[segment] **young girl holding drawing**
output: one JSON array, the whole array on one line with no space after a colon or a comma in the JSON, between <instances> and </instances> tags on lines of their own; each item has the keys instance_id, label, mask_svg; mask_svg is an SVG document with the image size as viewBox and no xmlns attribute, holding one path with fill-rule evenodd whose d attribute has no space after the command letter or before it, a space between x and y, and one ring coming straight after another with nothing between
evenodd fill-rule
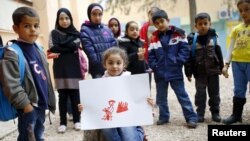
<instances>
[{"instance_id":1,"label":"young girl holding drawing","mask_svg":"<svg viewBox=\"0 0 250 141\"><path fill-rule=\"evenodd\" d=\"M105 73L103 77L123 76L130 75L130 72L126 71L124 71L128 63L128 58L127 53L122 49L117 47L113 47L106 50L103 55L103 64L105 69L106 69ZM143 128L140 126L130 126L132 127L127 127L109 128L101 129L101 132L104 136L107 141L146 141L145 134ZM80 104L78 105L79 111L83 111L83 106L84 105ZM148 98L148 103L152 105L153 105L153 100L150 98Z\"/></svg>"}]
</instances>

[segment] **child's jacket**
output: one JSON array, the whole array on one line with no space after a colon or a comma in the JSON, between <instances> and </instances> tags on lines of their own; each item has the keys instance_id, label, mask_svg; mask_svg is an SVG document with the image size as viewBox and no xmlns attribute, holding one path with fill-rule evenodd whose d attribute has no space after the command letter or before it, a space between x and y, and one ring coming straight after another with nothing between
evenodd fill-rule
<instances>
[{"instance_id":1,"label":"child's jacket","mask_svg":"<svg viewBox=\"0 0 250 141\"><path fill-rule=\"evenodd\" d=\"M213 37L216 36L216 40L217 40L217 36L215 30L211 29L209 29L208 34L204 36L200 36L198 35L196 42L196 47L194 57L191 53L190 55L190 59L185 65L185 73L187 77L192 77L190 76L194 75L194 77L205 76L203 75L208 76L217 74L221 74L221 71L224 65L223 57L222 55L221 48L218 44L218 41L213 41ZM190 47L191 49L192 47L194 37L194 33L190 33L188 36L188 40ZM203 39L203 43L205 39L205 45L201 43Z\"/></svg>"},{"instance_id":2,"label":"child's jacket","mask_svg":"<svg viewBox=\"0 0 250 141\"><path fill-rule=\"evenodd\" d=\"M72 35L67 34L57 29L55 29L51 31L49 41L49 52L60 53L59 57L53 59L53 72L55 80L55 87L57 90L60 89L79 89L79 81L82 80L82 74L80 68L79 55L78 48L80 48L80 39L77 43L72 40L73 41L67 41L70 37L77 40L77 37L72 37ZM63 44L62 45L63 42L67 42Z\"/></svg>"},{"instance_id":3,"label":"child's jacket","mask_svg":"<svg viewBox=\"0 0 250 141\"><path fill-rule=\"evenodd\" d=\"M141 42L139 38L135 40L132 40L126 37L122 37L124 38L119 38L119 46L124 49L127 53L128 54L129 62L127 69L129 71L133 74L139 74L146 73L146 62L143 60L139 60L139 58L137 54L139 52L139 48L141 48L143 47L143 43Z\"/></svg>"},{"instance_id":4,"label":"child's jacket","mask_svg":"<svg viewBox=\"0 0 250 141\"><path fill-rule=\"evenodd\" d=\"M23 87L20 83L20 76L18 64L18 57L15 51L7 48L4 54L4 62L1 64L0 69L1 84L3 84L4 90L4 92L9 100L10 100L11 104L13 104L16 109L22 109L28 104L38 105L38 94L34 80L29 66L27 62L25 62L25 72L24 83ZM54 91L52 85L51 79L48 67L48 63L46 59L46 57L44 53L38 49L37 50L37 51L40 56L43 65L45 69L48 82L48 104L49 110L53 113L55 112L56 108L56 104Z\"/></svg>"},{"instance_id":5,"label":"child's jacket","mask_svg":"<svg viewBox=\"0 0 250 141\"><path fill-rule=\"evenodd\" d=\"M98 25L95 25L91 23L86 21L86 22L82 24L80 34L80 36L83 48L89 60L89 73L93 75L100 74L104 74L105 69L104 68L102 64L102 55L105 50L109 48L117 45L117 43L114 37L113 38L113 34L110 29L106 26L102 24Z\"/></svg>"},{"instance_id":6,"label":"child's jacket","mask_svg":"<svg viewBox=\"0 0 250 141\"><path fill-rule=\"evenodd\" d=\"M183 79L183 74L182 69L183 65L189 58L190 53L190 49L188 45L187 39L185 35L185 31L176 27L172 26L169 26L169 29L165 32L163 33L158 31L158 30L154 32L149 47L149 65L152 69L154 72L155 77L156 81L159 80L163 80L167 81L179 79Z\"/></svg>"}]
</instances>

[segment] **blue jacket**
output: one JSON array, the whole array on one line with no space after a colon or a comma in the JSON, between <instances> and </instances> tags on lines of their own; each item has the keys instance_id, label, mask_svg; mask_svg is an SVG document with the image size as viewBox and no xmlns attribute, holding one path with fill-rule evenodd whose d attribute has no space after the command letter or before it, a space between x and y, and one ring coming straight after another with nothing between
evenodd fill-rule
<instances>
[{"instance_id":1,"label":"blue jacket","mask_svg":"<svg viewBox=\"0 0 250 141\"><path fill-rule=\"evenodd\" d=\"M95 25L87 21L88 22L83 23L81 27L80 33L80 37L83 48L89 60L89 73L93 76L98 75L102 76L104 73L105 69L103 68L102 61L102 54L105 50L109 48L117 45L117 43L111 31L108 27L101 24L99 25Z\"/></svg>"},{"instance_id":2,"label":"blue jacket","mask_svg":"<svg viewBox=\"0 0 250 141\"><path fill-rule=\"evenodd\" d=\"M169 26L169 30L164 33L158 31L158 30L153 33L149 47L149 67L153 69L156 81L160 80L169 81L179 79L183 79L183 74L182 69L185 62L189 59L190 51L190 50L185 33L182 29L177 28L173 26Z\"/></svg>"}]
</instances>

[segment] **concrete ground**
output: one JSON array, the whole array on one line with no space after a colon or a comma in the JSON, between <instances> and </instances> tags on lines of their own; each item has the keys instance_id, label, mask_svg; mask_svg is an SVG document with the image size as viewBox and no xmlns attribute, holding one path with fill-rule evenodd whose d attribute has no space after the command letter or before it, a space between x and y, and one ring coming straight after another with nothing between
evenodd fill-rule
<instances>
[{"instance_id":1,"label":"concrete ground","mask_svg":"<svg viewBox=\"0 0 250 141\"><path fill-rule=\"evenodd\" d=\"M220 123L216 123L211 120L211 115L209 110L209 106L207 106L205 118L205 123L200 123L196 129L189 129L186 127L186 123L184 119L180 105L178 102L176 96L170 88L168 97L169 101L169 106L171 115L170 119L170 123L160 126L154 125L146 126L144 127L149 140L150 141L207 141L207 131L208 125L215 124L223 125ZM57 128L59 124L59 120L58 109L56 115L51 115L52 125L49 124L49 120L47 117L45 125L46 127L45 133L45 137L46 141L82 141L83 137L83 131L77 131L73 130L73 125L70 121L66 133L62 134L57 134ZM220 75L221 109L221 114L222 118L225 118L231 114L232 110L233 85L232 75L231 73L229 79L227 79ZM15 141L18 134L16 130L10 134L7 134L11 131L16 128L15 127L12 120L6 123L0 122L0 141ZM236 123L239 124L250 124L250 104L249 100L250 98L250 94L247 94L247 102L244 107L243 116L243 123ZM185 85L186 89L190 96L192 103L194 100L195 89L194 84L194 78L190 84L185 78ZM156 122L158 118L158 110L159 109L155 108L155 113L154 121ZM152 93L155 97L155 85L152 85ZM5 133L7 136L2 137Z\"/></svg>"},{"instance_id":2,"label":"concrete ground","mask_svg":"<svg viewBox=\"0 0 250 141\"><path fill-rule=\"evenodd\" d=\"M0 140L4 138L13 132L17 131L16 130L17 124L17 120L13 121L15 120L11 120L11 121L4 122L0 122Z\"/></svg>"}]
</instances>

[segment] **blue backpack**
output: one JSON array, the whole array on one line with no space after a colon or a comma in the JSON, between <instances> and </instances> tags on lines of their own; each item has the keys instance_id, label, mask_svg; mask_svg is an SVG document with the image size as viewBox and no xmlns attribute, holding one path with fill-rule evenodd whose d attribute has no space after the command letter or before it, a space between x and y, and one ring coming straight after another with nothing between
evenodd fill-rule
<instances>
[{"instance_id":1,"label":"blue backpack","mask_svg":"<svg viewBox=\"0 0 250 141\"><path fill-rule=\"evenodd\" d=\"M196 46L197 36L198 38L198 34L196 31L193 38L192 47L192 51L191 49L192 53L192 57L195 57ZM214 46L214 48L217 43L216 36L213 37Z\"/></svg>"},{"instance_id":2,"label":"blue backpack","mask_svg":"<svg viewBox=\"0 0 250 141\"><path fill-rule=\"evenodd\" d=\"M0 82L0 110L1 108L0 117L0 121L7 121L13 119L15 119L17 116L17 112L14 106L10 104L7 98L4 94L2 85ZM24 80L25 70L25 58L21 49L17 44L13 42L8 48L12 48L13 49L17 52L18 56L18 60L20 73L20 80L22 84ZM4 56L5 47L0 47L0 60L1 62Z\"/></svg>"}]
</instances>

